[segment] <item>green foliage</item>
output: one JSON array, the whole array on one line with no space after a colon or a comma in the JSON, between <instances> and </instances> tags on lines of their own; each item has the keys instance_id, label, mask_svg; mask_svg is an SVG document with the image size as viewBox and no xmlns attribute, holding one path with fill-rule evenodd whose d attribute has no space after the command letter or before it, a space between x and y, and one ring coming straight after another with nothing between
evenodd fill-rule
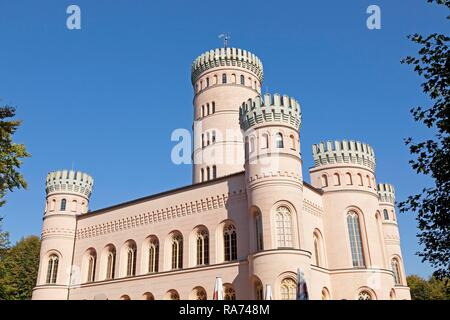
<instances>
[{"instance_id":1,"label":"green foliage","mask_svg":"<svg viewBox=\"0 0 450 320\"><path fill-rule=\"evenodd\" d=\"M12 191L16 188L26 188L27 185L22 175L18 171L22 163L21 159L31 156L27 152L24 145L14 143L12 137L15 132L20 125L22 121L14 120L6 120L15 116L15 109L9 106L0 107L0 207L4 205L5 201L4 198L7 192L8 191Z\"/></svg>"},{"instance_id":2,"label":"green foliage","mask_svg":"<svg viewBox=\"0 0 450 320\"><path fill-rule=\"evenodd\" d=\"M438 279L432 276L428 281L416 275L411 275L407 277L407 283L410 288L411 296L412 300L450 300L450 289L448 281Z\"/></svg>"},{"instance_id":3,"label":"green foliage","mask_svg":"<svg viewBox=\"0 0 450 320\"><path fill-rule=\"evenodd\" d=\"M31 299L32 290L36 283L39 261L40 241L37 236L29 236L22 239L9 249L4 257L0 262L0 300L20 300Z\"/></svg>"},{"instance_id":4,"label":"green foliage","mask_svg":"<svg viewBox=\"0 0 450 320\"><path fill-rule=\"evenodd\" d=\"M449 36L435 33L427 36L415 34L408 37L419 46L418 57L408 56L402 62L413 66L416 73L426 80L421 86L424 93L428 95L432 103L429 107L414 107L411 112L416 122L421 122L432 131L432 138L424 141L415 141L411 138L406 139L406 144L414 158L410 163L416 173L430 176L435 184L431 187L423 188L421 193L409 196L406 201L402 201L399 205L401 212L411 211L416 212L419 230L418 237L424 248L418 255L422 257L422 261L428 261L435 270L435 276L441 279L450 277L450 213L449 209L450 197L450 91L449 87L450 77L450 67ZM443 5L450 9L450 0L427 0L431 2Z\"/></svg>"}]
</instances>

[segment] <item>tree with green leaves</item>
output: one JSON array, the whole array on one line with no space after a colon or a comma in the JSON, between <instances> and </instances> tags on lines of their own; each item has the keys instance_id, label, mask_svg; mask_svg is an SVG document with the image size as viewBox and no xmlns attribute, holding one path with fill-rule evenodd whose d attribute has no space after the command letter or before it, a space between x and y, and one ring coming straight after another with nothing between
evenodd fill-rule
<instances>
[{"instance_id":1,"label":"tree with green leaves","mask_svg":"<svg viewBox=\"0 0 450 320\"><path fill-rule=\"evenodd\" d=\"M419 241L423 246L423 250L417 254L422 257L422 261L428 261L435 270L434 275L438 278L442 279L450 277L450 159L450 91L449 87L450 77L450 67L449 36L442 34L434 33L427 36L416 34L410 35L409 39L420 47L417 56L409 56L402 60L403 63L413 66L416 73L425 79L421 86L424 93L429 96L432 105L425 107L415 107L411 111L415 121L423 123L427 128L431 129L431 138L424 141L416 141L410 137L405 140L410 152L415 158L409 161L416 173L428 176L433 179L433 185L422 189L421 193L409 196L406 200L400 203L399 207L402 212L411 211L417 213L417 218L419 231L418 235ZM431 3L436 3L450 10L450 0L426 0Z\"/></svg>"},{"instance_id":2,"label":"tree with green leaves","mask_svg":"<svg viewBox=\"0 0 450 320\"><path fill-rule=\"evenodd\" d=\"M421 277L417 275L411 275L407 277L407 283L410 289L411 296L412 300L450 300L450 292L447 281L442 280L432 277L428 280L426 280Z\"/></svg>"},{"instance_id":3,"label":"tree with green leaves","mask_svg":"<svg viewBox=\"0 0 450 320\"><path fill-rule=\"evenodd\" d=\"M40 239L36 236L29 236L20 240L12 247L8 250L4 258L0 263L0 300L22 300L31 299L32 290L36 283L39 263L40 247Z\"/></svg>"},{"instance_id":4,"label":"tree with green leaves","mask_svg":"<svg viewBox=\"0 0 450 320\"><path fill-rule=\"evenodd\" d=\"M19 170L22 164L22 159L31 156L27 152L23 144L17 144L13 142L13 136L22 121L10 119L15 116L15 108L9 106L0 107L0 207L3 206L5 202L4 197L8 191L12 191L16 188L26 188L27 184Z\"/></svg>"}]
</instances>

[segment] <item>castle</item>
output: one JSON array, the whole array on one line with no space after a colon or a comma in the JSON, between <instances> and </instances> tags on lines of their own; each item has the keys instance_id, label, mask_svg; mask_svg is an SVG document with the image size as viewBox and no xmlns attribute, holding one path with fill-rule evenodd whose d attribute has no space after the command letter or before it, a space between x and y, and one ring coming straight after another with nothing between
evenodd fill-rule
<instances>
[{"instance_id":1,"label":"castle","mask_svg":"<svg viewBox=\"0 0 450 320\"><path fill-rule=\"evenodd\" d=\"M376 183L374 150L367 144L355 141L332 141L319 143L311 147L315 165L309 170L311 184L304 182L300 149L301 108L296 99L283 95L261 95L263 68L261 61L249 51L233 48L221 48L201 54L192 65L192 82L194 91L193 185L134 200L91 212L88 208L94 180L86 173L63 170L49 173L46 180L46 203L43 221L39 273L32 299L169 299L212 299L215 277L222 277L225 299L263 299L267 285L271 287L273 299L295 299L297 269L303 272L311 299L410 299L404 269L394 202L395 194L393 185Z\"/></svg>"}]
</instances>

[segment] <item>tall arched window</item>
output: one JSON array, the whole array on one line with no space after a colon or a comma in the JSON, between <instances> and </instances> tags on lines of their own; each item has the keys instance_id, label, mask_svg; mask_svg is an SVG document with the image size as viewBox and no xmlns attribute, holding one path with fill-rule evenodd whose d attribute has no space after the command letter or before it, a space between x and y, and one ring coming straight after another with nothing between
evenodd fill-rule
<instances>
[{"instance_id":1,"label":"tall arched window","mask_svg":"<svg viewBox=\"0 0 450 320\"><path fill-rule=\"evenodd\" d=\"M263 237L262 218L261 213L258 211L255 216L255 223L256 237L256 241L257 251L262 251L263 249Z\"/></svg>"},{"instance_id":2,"label":"tall arched window","mask_svg":"<svg viewBox=\"0 0 450 320\"><path fill-rule=\"evenodd\" d=\"M128 244L127 253L127 263L126 276L134 276L136 273L136 257L137 249L135 244L134 242Z\"/></svg>"},{"instance_id":3,"label":"tall arched window","mask_svg":"<svg viewBox=\"0 0 450 320\"><path fill-rule=\"evenodd\" d=\"M367 183L367 185L370 189L371 185L371 180L368 174L366 177Z\"/></svg>"},{"instance_id":4,"label":"tall arched window","mask_svg":"<svg viewBox=\"0 0 450 320\"><path fill-rule=\"evenodd\" d=\"M172 269L182 269L183 267L183 262L182 264L183 256L183 238L181 234L177 233L176 233L172 235L172 241L171 245L172 249Z\"/></svg>"},{"instance_id":5,"label":"tall arched window","mask_svg":"<svg viewBox=\"0 0 450 320\"><path fill-rule=\"evenodd\" d=\"M202 167L201 172L201 181L203 182L205 177L204 176L204 170Z\"/></svg>"},{"instance_id":6,"label":"tall arched window","mask_svg":"<svg viewBox=\"0 0 450 320\"><path fill-rule=\"evenodd\" d=\"M222 83L225 84L227 83L227 76L224 72L224 74L222 74Z\"/></svg>"},{"instance_id":7,"label":"tall arched window","mask_svg":"<svg viewBox=\"0 0 450 320\"><path fill-rule=\"evenodd\" d=\"M111 247L112 248L109 248L107 255L107 263L106 276L106 280L113 279L114 279L115 275L115 266L116 256L116 252L115 248Z\"/></svg>"},{"instance_id":8,"label":"tall arched window","mask_svg":"<svg viewBox=\"0 0 450 320\"><path fill-rule=\"evenodd\" d=\"M209 87L210 83L209 78L208 76L206 79L206 87Z\"/></svg>"},{"instance_id":9,"label":"tall arched window","mask_svg":"<svg viewBox=\"0 0 450 320\"><path fill-rule=\"evenodd\" d=\"M346 173L346 184L348 185L352 185L352 177L351 173Z\"/></svg>"},{"instance_id":10,"label":"tall arched window","mask_svg":"<svg viewBox=\"0 0 450 320\"><path fill-rule=\"evenodd\" d=\"M252 135L252 137L250 137L249 150L249 154L253 153L255 150L255 139Z\"/></svg>"},{"instance_id":11,"label":"tall arched window","mask_svg":"<svg viewBox=\"0 0 450 320\"><path fill-rule=\"evenodd\" d=\"M359 186L363 186L363 178L361 174L359 173L357 174Z\"/></svg>"},{"instance_id":12,"label":"tall arched window","mask_svg":"<svg viewBox=\"0 0 450 320\"><path fill-rule=\"evenodd\" d=\"M263 286L261 282L261 281L257 280L259 281L255 281L254 287L255 291L255 296L256 300L264 300L263 290Z\"/></svg>"},{"instance_id":13,"label":"tall arched window","mask_svg":"<svg viewBox=\"0 0 450 320\"><path fill-rule=\"evenodd\" d=\"M373 300L372 294L368 291L367 290L363 290L359 292L358 296L358 300Z\"/></svg>"},{"instance_id":14,"label":"tall arched window","mask_svg":"<svg viewBox=\"0 0 450 320\"><path fill-rule=\"evenodd\" d=\"M232 261L237 260L237 236L236 229L234 225L230 223L230 224L225 225L224 230L224 261Z\"/></svg>"},{"instance_id":15,"label":"tall arched window","mask_svg":"<svg viewBox=\"0 0 450 320\"><path fill-rule=\"evenodd\" d=\"M216 75L214 75L213 79L214 77L214 84L218 84L218 76Z\"/></svg>"},{"instance_id":16,"label":"tall arched window","mask_svg":"<svg viewBox=\"0 0 450 320\"><path fill-rule=\"evenodd\" d=\"M216 141L216 132L214 129L212 132L212 138L211 136L212 143L215 143Z\"/></svg>"},{"instance_id":17,"label":"tall arched window","mask_svg":"<svg viewBox=\"0 0 450 320\"><path fill-rule=\"evenodd\" d=\"M170 290L166 293L165 300L180 300L180 297L177 291L175 290Z\"/></svg>"},{"instance_id":18,"label":"tall arched window","mask_svg":"<svg viewBox=\"0 0 450 320\"><path fill-rule=\"evenodd\" d=\"M365 265L363 251L361 234L359 218L357 212L350 211L347 216L347 220L348 232L350 241L350 245L352 258L352 262L354 267L364 267Z\"/></svg>"},{"instance_id":19,"label":"tall arched window","mask_svg":"<svg viewBox=\"0 0 450 320\"><path fill-rule=\"evenodd\" d=\"M395 258L393 258L391 262L391 266L394 276L394 280L396 285L401 285L402 283L401 279L401 275L399 261Z\"/></svg>"},{"instance_id":20,"label":"tall arched window","mask_svg":"<svg viewBox=\"0 0 450 320\"><path fill-rule=\"evenodd\" d=\"M225 284L224 287L224 300L236 300L236 294L234 289L232 285L230 284Z\"/></svg>"},{"instance_id":21,"label":"tall arched window","mask_svg":"<svg viewBox=\"0 0 450 320\"><path fill-rule=\"evenodd\" d=\"M197 300L207 300L207 295L206 290L202 287L196 287L192 290L194 291L191 293L190 299Z\"/></svg>"},{"instance_id":22,"label":"tall arched window","mask_svg":"<svg viewBox=\"0 0 450 320\"><path fill-rule=\"evenodd\" d=\"M203 228L197 231L196 239L197 259L197 265L205 265L209 264L209 235L207 230Z\"/></svg>"},{"instance_id":23,"label":"tall arched window","mask_svg":"<svg viewBox=\"0 0 450 320\"><path fill-rule=\"evenodd\" d=\"M60 207L60 211L65 211L66 209L67 201L66 199L62 199L61 202Z\"/></svg>"},{"instance_id":24,"label":"tall arched window","mask_svg":"<svg viewBox=\"0 0 450 320\"><path fill-rule=\"evenodd\" d=\"M283 145L283 137L281 133L276 133L275 137L276 141L276 146L277 148L281 148L285 147Z\"/></svg>"},{"instance_id":25,"label":"tall arched window","mask_svg":"<svg viewBox=\"0 0 450 320\"><path fill-rule=\"evenodd\" d=\"M384 218L385 220L389 220L389 214L387 210L385 209L383 210Z\"/></svg>"},{"instance_id":26,"label":"tall arched window","mask_svg":"<svg viewBox=\"0 0 450 320\"><path fill-rule=\"evenodd\" d=\"M211 114L210 113L210 105L208 102L206 105L207 115Z\"/></svg>"},{"instance_id":27,"label":"tall arched window","mask_svg":"<svg viewBox=\"0 0 450 320\"><path fill-rule=\"evenodd\" d=\"M281 283L281 289L280 287L281 296L281 300L295 300L296 298L296 293L297 285L295 280L291 278L285 278Z\"/></svg>"},{"instance_id":28,"label":"tall arched window","mask_svg":"<svg viewBox=\"0 0 450 320\"><path fill-rule=\"evenodd\" d=\"M322 187L327 187L328 185L328 180L327 175L323 174L321 177L321 183Z\"/></svg>"},{"instance_id":29,"label":"tall arched window","mask_svg":"<svg viewBox=\"0 0 450 320\"><path fill-rule=\"evenodd\" d=\"M211 178L210 171L210 167L207 167L207 180L209 181Z\"/></svg>"},{"instance_id":30,"label":"tall arched window","mask_svg":"<svg viewBox=\"0 0 450 320\"><path fill-rule=\"evenodd\" d=\"M339 186L340 184L340 177L338 173L334 173L336 174L333 174L334 184L335 186Z\"/></svg>"},{"instance_id":31,"label":"tall arched window","mask_svg":"<svg viewBox=\"0 0 450 320\"><path fill-rule=\"evenodd\" d=\"M57 279L58 268L59 262L59 258L56 254L52 254L51 256L50 254L48 261L48 265L46 281L47 284L55 284Z\"/></svg>"},{"instance_id":32,"label":"tall arched window","mask_svg":"<svg viewBox=\"0 0 450 320\"><path fill-rule=\"evenodd\" d=\"M212 168L212 178L215 179L217 178L217 168L215 164Z\"/></svg>"},{"instance_id":33,"label":"tall arched window","mask_svg":"<svg viewBox=\"0 0 450 320\"><path fill-rule=\"evenodd\" d=\"M149 249L148 247L149 253L149 257L148 272L150 273L154 273L158 272L159 266L159 243L158 239L154 238L152 238L149 243Z\"/></svg>"},{"instance_id":34,"label":"tall arched window","mask_svg":"<svg viewBox=\"0 0 450 320\"><path fill-rule=\"evenodd\" d=\"M212 112L214 115L215 111L215 103L213 100L212 105Z\"/></svg>"},{"instance_id":35,"label":"tall arched window","mask_svg":"<svg viewBox=\"0 0 450 320\"><path fill-rule=\"evenodd\" d=\"M290 135L290 138L291 150L296 150L295 139L294 135Z\"/></svg>"},{"instance_id":36,"label":"tall arched window","mask_svg":"<svg viewBox=\"0 0 450 320\"><path fill-rule=\"evenodd\" d=\"M234 85L236 82L236 76L237 75L233 74L231 76L231 81Z\"/></svg>"},{"instance_id":37,"label":"tall arched window","mask_svg":"<svg viewBox=\"0 0 450 320\"><path fill-rule=\"evenodd\" d=\"M269 147L269 138L268 134L262 134L261 148L265 149Z\"/></svg>"},{"instance_id":38,"label":"tall arched window","mask_svg":"<svg viewBox=\"0 0 450 320\"><path fill-rule=\"evenodd\" d=\"M241 75L240 78L240 83L241 85L245 85L245 79L244 75Z\"/></svg>"},{"instance_id":39,"label":"tall arched window","mask_svg":"<svg viewBox=\"0 0 450 320\"><path fill-rule=\"evenodd\" d=\"M322 290L321 296L322 294L322 300L330 300L330 295L328 290L325 286Z\"/></svg>"},{"instance_id":40,"label":"tall arched window","mask_svg":"<svg viewBox=\"0 0 450 320\"><path fill-rule=\"evenodd\" d=\"M314 232L313 236L314 248L315 265L318 266L322 266L322 261L321 257L322 257L321 249L321 245L320 238L317 232Z\"/></svg>"},{"instance_id":41,"label":"tall arched window","mask_svg":"<svg viewBox=\"0 0 450 320\"><path fill-rule=\"evenodd\" d=\"M277 248L291 248L293 244L292 243L292 218L290 210L284 206L280 206L276 211L276 215L275 216L276 220Z\"/></svg>"},{"instance_id":42,"label":"tall arched window","mask_svg":"<svg viewBox=\"0 0 450 320\"><path fill-rule=\"evenodd\" d=\"M203 104L201 107L202 112L201 115L203 118L205 115L205 108Z\"/></svg>"},{"instance_id":43,"label":"tall arched window","mask_svg":"<svg viewBox=\"0 0 450 320\"><path fill-rule=\"evenodd\" d=\"M91 252L90 256L88 258L88 267L87 282L94 282L95 280L96 261L96 256L95 252Z\"/></svg>"}]
</instances>

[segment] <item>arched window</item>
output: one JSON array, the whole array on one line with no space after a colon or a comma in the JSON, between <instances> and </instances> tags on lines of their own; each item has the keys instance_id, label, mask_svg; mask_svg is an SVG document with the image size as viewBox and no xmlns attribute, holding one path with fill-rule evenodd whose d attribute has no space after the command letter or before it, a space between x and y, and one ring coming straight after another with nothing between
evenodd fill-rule
<instances>
[{"instance_id":1,"label":"arched window","mask_svg":"<svg viewBox=\"0 0 450 320\"><path fill-rule=\"evenodd\" d=\"M358 296L358 300L373 300L372 294L368 291L367 290L363 290L359 292Z\"/></svg>"},{"instance_id":2,"label":"arched window","mask_svg":"<svg viewBox=\"0 0 450 320\"><path fill-rule=\"evenodd\" d=\"M120 300L131 300L129 296L127 295L122 295L120 298Z\"/></svg>"},{"instance_id":3,"label":"arched window","mask_svg":"<svg viewBox=\"0 0 450 320\"><path fill-rule=\"evenodd\" d=\"M201 115L203 118L205 115L205 108L203 104L201 107L202 112Z\"/></svg>"},{"instance_id":4,"label":"arched window","mask_svg":"<svg viewBox=\"0 0 450 320\"><path fill-rule=\"evenodd\" d=\"M203 132L201 136L202 147L205 147L205 138Z\"/></svg>"},{"instance_id":5,"label":"arched window","mask_svg":"<svg viewBox=\"0 0 450 320\"><path fill-rule=\"evenodd\" d=\"M359 186L363 186L363 178L361 174L359 173L357 174Z\"/></svg>"},{"instance_id":6,"label":"arched window","mask_svg":"<svg viewBox=\"0 0 450 320\"><path fill-rule=\"evenodd\" d=\"M321 296L322 294L322 300L330 300L330 295L328 290L325 286L322 290Z\"/></svg>"},{"instance_id":7,"label":"arched window","mask_svg":"<svg viewBox=\"0 0 450 320\"><path fill-rule=\"evenodd\" d=\"M96 261L96 256L95 252L91 252L90 256L88 258L88 267L87 282L94 282L95 280Z\"/></svg>"},{"instance_id":8,"label":"arched window","mask_svg":"<svg viewBox=\"0 0 450 320\"><path fill-rule=\"evenodd\" d=\"M106 276L106 280L113 279L114 279L115 275L115 266L116 256L116 252L115 248L111 247L108 252L107 255L107 263Z\"/></svg>"},{"instance_id":9,"label":"arched window","mask_svg":"<svg viewBox=\"0 0 450 320\"><path fill-rule=\"evenodd\" d=\"M207 230L205 229L199 229L197 232L196 238L197 260L197 265L205 265L209 264L209 235Z\"/></svg>"},{"instance_id":10,"label":"arched window","mask_svg":"<svg viewBox=\"0 0 450 320\"><path fill-rule=\"evenodd\" d=\"M333 174L334 181L334 185L337 186L341 185L340 184L340 177L338 173L334 173L336 174Z\"/></svg>"},{"instance_id":11,"label":"arched window","mask_svg":"<svg viewBox=\"0 0 450 320\"><path fill-rule=\"evenodd\" d=\"M255 216L255 223L256 237L256 241L257 251L262 251L263 249L263 237L262 218L261 213L258 211Z\"/></svg>"},{"instance_id":12,"label":"arched window","mask_svg":"<svg viewBox=\"0 0 450 320\"><path fill-rule=\"evenodd\" d=\"M72 200L71 206L71 210L72 212L76 212L77 211L77 207L78 205L76 200Z\"/></svg>"},{"instance_id":13,"label":"arched window","mask_svg":"<svg viewBox=\"0 0 450 320\"><path fill-rule=\"evenodd\" d=\"M276 223L277 245L278 248L292 248L292 219L290 210L284 206L280 206L276 211Z\"/></svg>"},{"instance_id":14,"label":"arched window","mask_svg":"<svg viewBox=\"0 0 450 320\"><path fill-rule=\"evenodd\" d=\"M264 300L263 290L263 286L261 282L261 281L257 280L259 281L255 281L254 287L255 291L255 299L258 300Z\"/></svg>"},{"instance_id":15,"label":"arched window","mask_svg":"<svg viewBox=\"0 0 450 320\"><path fill-rule=\"evenodd\" d=\"M210 174L210 167L207 167L207 180L209 181L211 177Z\"/></svg>"},{"instance_id":16,"label":"arched window","mask_svg":"<svg viewBox=\"0 0 450 320\"><path fill-rule=\"evenodd\" d=\"M65 211L66 209L67 200L66 199L62 199L61 202L60 207L60 211Z\"/></svg>"},{"instance_id":17,"label":"arched window","mask_svg":"<svg viewBox=\"0 0 450 320\"><path fill-rule=\"evenodd\" d=\"M391 262L391 266L394 276L394 280L396 285L401 285L402 283L401 279L401 275L399 261L395 258L393 258Z\"/></svg>"},{"instance_id":18,"label":"arched window","mask_svg":"<svg viewBox=\"0 0 450 320\"><path fill-rule=\"evenodd\" d=\"M215 111L215 103L213 100L212 105L212 112L214 115Z\"/></svg>"},{"instance_id":19,"label":"arched window","mask_svg":"<svg viewBox=\"0 0 450 320\"><path fill-rule=\"evenodd\" d=\"M176 233L172 235L172 244L171 242L172 248L172 269L182 269L183 265L182 263L183 257L183 238L181 234L177 233Z\"/></svg>"},{"instance_id":20,"label":"arched window","mask_svg":"<svg viewBox=\"0 0 450 320\"><path fill-rule=\"evenodd\" d=\"M383 210L384 218L385 220L389 220L389 214L387 210L385 209Z\"/></svg>"},{"instance_id":21,"label":"arched window","mask_svg":"<svg viewBox=\"0 0 450 320\"><path fill-rule=\"evenodd\" d=\"M367 185L370 189L371 185L371 180L369 176L369 175L366 176L367 181Z\"/></svg>"},{"instance_id":22,"label":"arched window","mask_svg":"<svg viewBox=\"0 0 450 320\"><path fill-rule=\"evenodd\" d=\"M354 267L363 267L365 266L362 243L360 225L358 214L356 212L350 211L347 216L347 220L348 232L350 241L350 245L352 258L352 262Z\"/></svg>"},{"instance_id":23,"label":"arched window","mask_svg":"<svg viewBox=\"0 0 450 320\"><path fill-rule=\"evenodd\" d=\"M53 199L52 200L50 203L50 211L54 211L56 207L56 201L57 200Z\"/></svg>"},{"instance_id":24,"label":"arched window","mask_svg":"<svg viewBox=\"0 0 450 320\"><path fill-rule=\"evenodd\" d=\"M134 276L136 273L136 255L137 249L135 244L134 242L128 244L127 253L127 263L126 276Z\"/></svg>"},{"instance_id":25,"label":"arched window","mask_svg":"<svg viewBox=\"0 0 450 320\"><path fill-rule=\"evenodd\" d=\"M231 80L234 85L236 82L236 75L234 74L231 75Z\"/></svg>"},{"instance_id":26,"label":"arched window","mask_svg":"<svg viewBox=\"0 0 450 320\"><path fill-rule=\"evenodd\" d=\"M352 185L352 177L351 173L346 173L346 184L348 185Z\"/></svg>"},{"instance_id":27,"label":"arched window","mask_svg":"<svg viewBox=\"0 0 450 320\"><path fill-rule=\"evenodd\" d=\"M209 87L210 83L209 78L208 76L206 79L206 87Z\"/></svg>"},{"instance_id":28,"label":"arched window","mask_svg":"<svg viewBox=\"0 0 450 320\"><path fill-rule=\"evenodd\" d=\"M292 150L296 150L295 139L294 135L290 135L290 140L291 148Z\"/></svg>"},{"instance_id":29,"label":"arched window","mask_svg":"<svg viewBox=\"0 0 450 320\"><path fill-rule=\"evenodd\" d=\"M207 146L210 145L210 133L208 132L206 132L206 144Z\"/></svg>"},{"instance_id":30,"label":"arched window","mask_svg":"<svg viewBox=\"0 0 450 320\"><path fill-rule=\"evenodd\" d=\"M224 72L222 75L222 83L225 84L227 83L227 76Z\"/></svg>"},{"instance_id":31,"label":"arched window","mask_svg":"<svg viewBox=\"0 0 450 320\"><path fill-rule=\"evenodd\" d=\"M56 254L52 254L51 256L50 254L48 261L48 265L46 281L47 284L54 284L56 283L58 270L59 260L58 256Z\"/></svg>"},{"instance_id":32,"label":"arched window","mask_svg":"<svg viewBox=\"0 0 450 320\"><path fill-rule=\"evenodd\" d=\"M237 260L237 238L236 229L234 225L230 223L230 224L225 225L224 230L224 261L232 261Z\"/></svg>"},{"instance_id":33,"label":"arched window","mask_svg":"<svg viewBox=\"0 0 450 320\"><path fill-rule=\"evenodd\" d=\"M322 265L321 256L322 258L321 250L321 246L320 239L319 235L315 232L313 236L314 248L315 265L318 266L322 266Z\"/></svg>"},{"instance_id":34,"label":"arched window","mask_svg":"<svg viewBox=\"0 0 450 320\"><path fill-rule=\"evenodd\" d=\"M240 83L241 85L245 85L245 79L244 75L241 75L240 78Z\"/></svg>"},{"instance_id":35,"label":"arched window","mask_svg":"<svg viewBox=\"0 0 450 320\"><path fill-rule=\"evenodd\" d=\"M295 280L291 278L285 278L281 283L281 289L280 287L281 296L281 300L295 300L296 298L296 293L297 285Z\"/></svg>"},{"instance_id":36,"label":"arched window","mask_svg":"<svg viewBox=\"0 0 450 320\"><path fill-rule=\"evenodd\" d=\"M147 292L143 294L143 300L155 300L154 297L154 295L152 293L148 292Z\"/></svg>"},{"instance_id":37,"label":"arched window","mask_svg":"<svg viewBox=\"0 0 450 320\"><path fill-rule=\"evenodd\" d=\"M321 177L321 183L322 187L327 187L328 185L328 179L326 175L324 173Z\"/></svg>"},{"instance_id":38,"label":"arched window","mask_svg":"<svg viewBox=\"0 0 450 320\"><path fill-rule=\"evenodd\" d=\"M212 168L212 178L215 179L216 179L217 175L217 168L215 164Z\"/></svg>"},{"instance_id":39,"label":"arched window","mask_svg":"<svg viewBox=\"0 0 450 320\"><path fill-rule=\"evenodd\" d=\"M216 132L214 129L212 132L212 138L211 136L212 143L215 143L216 141Z\"/></svg>"},{"instance_id":40,"label":"arched window","mask_svg":"<svg viewBox=\"0 0 450 320\"><path fill-rule=\"evenodd\" d=\"M218 84L218 76L216 75L214 75L214 84Z\"/></svg>"},{"instance_id":41,"label":"arched window","mask_svg":"<svg viewBox=\"0 0 450 320\"><path fill-rule=\"evenodd\" d=\"M250 137L249 152L250 154L255 151L255 139L254 137Z\"/></svg>"},{"instance_id":42,"label":"arched window","mask_svg":"<svg viewBox=\"0 0 450 320\"><path fill-rule=\"evenodd\" d=\"M276 147L279 148L283 148L283 137L281 133L276 133L276 137L275 135L276 141Z\"/></svg>"},{"instance_id":43,"label":"arched window","mask_svg":"<svg viewBox=\"0 0 450 320\"><path fill-rule=\"evenodd\" d=\"M198 300L207 300L207 296L206 291L203 287L196 287L195 289L194 287L192 294L191 299Z\"/></svg>"},{"instance_id":44,"label":"arched window","mask_svg":"<svg viewBox=\"0 0 450 320\"><path fill-rule=\"evenodd\" d=\"M150 273L154 273L158 272L159 266L159 243L158 239L154 238L152 238L149 243L149 249L148 247L149 253L149 257L148 272Z\"/></svg>"},{"instance_id":45,"label":"arched window","mask_svg":"<svg viewBox=\"0 0 450 320\"><path fill-rule=\"evenodd\" d=\"M236 300L236 294L234 289L232 285L230 284L225 284L224 287L224 300Z\"/></svg>"},{"instance_id":46,"label":"arched window","mask_svg":"<svg viewBox=\"0 0 450 320\"><path fill-rule=\"evenodd\" d=\"M269 139L268 134L262 134L261 145L262 148L265 149L269 147Z\"/></svg>"},{"instance_id":47,"label":"arched window","mask_svg":"<svg viewBox=\"0 0 450 320\"><path fill-rule=\"evenodd\" d=\"M201 172L201 180L203 183L204 179L204 170L202 167Z\"/></svg>"},{"instance_id":48,"label":"arched window","mask_svg":"<svg viewBox=\"0 0 450 320\"><path fill-rule=\"evenodd\" d=\"M390 294L390 300L396 300L396 296L395 291L394 289L391 289Z\"/></svg>"},{"instance_id":49,"label":"arched window","mask_svg":"<svg viewBox=\"0 0 450 320\"><path fill-rule=\"evenodd\" d=\"M180 300L180 297L177 291L175 290L169 290L166 294L166 300Z\"/></svg>"},{"instance_id":50,"label":"arched window","mask_svg":"<svg viewBox=\"0 0 450 320\"><path fill-rule=\"evenodd\" d=\"M206 105L207 115L210 115L210 105L208 102Z\"/></svg>"}]
</instances>

